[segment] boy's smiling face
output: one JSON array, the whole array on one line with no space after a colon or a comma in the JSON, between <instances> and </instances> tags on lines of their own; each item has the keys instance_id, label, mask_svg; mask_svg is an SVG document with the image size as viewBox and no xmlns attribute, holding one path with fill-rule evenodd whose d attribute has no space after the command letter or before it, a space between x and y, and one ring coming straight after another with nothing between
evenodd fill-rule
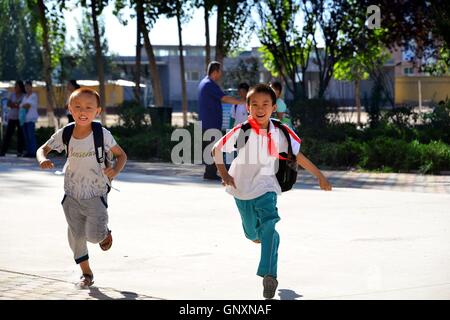
<instances>
[{"instance_id":1,"label":"boy's smiling face","mask_svg":"<svg viewBox=\"0 0 450 320\"><path fill-rule=\"evenodd\" d=\"M82 93L72 99L70 104L69 109L77 125L83 126L90 125L95 118L100 113L101 109L98 105L97 98L93 95L86 93Z\"/></svg>"},{"instance_id":2,"label":"boy's smiling face","mask_svg":"<svg viewBox=\"0 0 450 320\"><path fill-rule=\"evenodd\" d=\"M269 121L272 113L276 110L276 103L274 105L270 94L265 93L261 92L256 92L251 95L249 100L249 104L248 106L249 112L253 119L259 124L261 128L266 129L268 128Z\"/></svg>"}]
</instances>

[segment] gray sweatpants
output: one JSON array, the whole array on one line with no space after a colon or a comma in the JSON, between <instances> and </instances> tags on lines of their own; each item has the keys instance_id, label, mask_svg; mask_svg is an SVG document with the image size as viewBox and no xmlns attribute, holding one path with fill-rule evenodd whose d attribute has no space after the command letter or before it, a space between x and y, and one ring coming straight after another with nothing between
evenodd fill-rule
<instances>
[{"instance_id":1,"label":"gray sweatpants","mask_svg":"<svg viewBox=\"0 0 450 320\"><path fill-rule=\"evenodd\" d=\"M73 252L75 261L77 264L89 259L88 253L87 242L88 241L92 243L99 243L105 239L108 233L108 226L107 199L106 195L101 197L97 197L85 200L79 200L67 195L65 195L61 203L63 207L68 225L68 236L69 244Z\"/></svg>"}]
</instances>

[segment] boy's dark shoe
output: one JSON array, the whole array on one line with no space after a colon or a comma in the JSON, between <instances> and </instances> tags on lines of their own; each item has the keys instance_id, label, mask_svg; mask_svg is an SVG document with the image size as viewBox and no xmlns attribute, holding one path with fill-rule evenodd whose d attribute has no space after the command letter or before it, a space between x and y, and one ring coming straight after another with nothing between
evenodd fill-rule
<instances>
[{"instance_id":1,"label":"boy's dark shoe","mask_svg":"<svg viewBox=\"0 0 450 320\"><path fill-rule=\"evenodd\" d=\"M216 175L204 175L203 178L207 180L213 180L220 181L223 179L220 176Z\"/></svg>"},{"instance_id":2,"label":"boy's dark shoe","mask_svg":"<svg viewBox=\"0 0 450 320\"><path fill-rule=\"evenodd\" d=\"M28 154L23 155L23 157L28 158L35 158L36 156L37 155L30 154L26 153Z\"/></svg>"},{"instance_id":3,"label":"boy's dark shoe","mask_svg":"<svg viewBox=\"0 0 450 320\"><path fill-rule=\"evenodd\" d=\"M274 297L278 284L278 283L277 279L272 276L268 275L265 275L263 279L263 288L264 286L263 294L264 298L268 299L272 299Z\"/></svg>"},{"instance_id":4,"label":"boy's dark shoe","mask_svg":"<svg viewBox=\"0 0 450 320\"><path fill-rule=\"evenodd\" d=\"M104 240L103 241L99 243L100 248L104 251L109 250L112 245L113 239L112 240L111 230L108 230L108 234Z\"/></svg>"},{"instance_id":5,"label":"boy's dark shoe","mask_svg":"<svg viewBox=\"0 0 450 320\"><path fill-rule=\"evenodd\" d=\"M205 167L205 171L203 177L204 179L211 180L216 180L220 181L222 180L220 176L217 175L217 169L214 163L210 165L206 165Z\"/></svg>"}]
</instances>

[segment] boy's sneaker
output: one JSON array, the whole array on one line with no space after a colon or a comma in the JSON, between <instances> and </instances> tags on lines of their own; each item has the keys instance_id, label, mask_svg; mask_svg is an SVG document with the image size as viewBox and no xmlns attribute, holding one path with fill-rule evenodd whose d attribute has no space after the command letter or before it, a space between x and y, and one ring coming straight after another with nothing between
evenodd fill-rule
<instances>
[{"instance_id":1,"label":"boy's sneaker","mask_svg":"<svg viewBox=\"0 0 450 320\"><path fill-rule=\"evenodd\" d=\"M278 284L278 283L277 279L272 276L268 275L265 275L263 279L263 288L264 286L263 294L264 298L268 299L272 299L274 297Z\"/></svg>"}]
</instances>

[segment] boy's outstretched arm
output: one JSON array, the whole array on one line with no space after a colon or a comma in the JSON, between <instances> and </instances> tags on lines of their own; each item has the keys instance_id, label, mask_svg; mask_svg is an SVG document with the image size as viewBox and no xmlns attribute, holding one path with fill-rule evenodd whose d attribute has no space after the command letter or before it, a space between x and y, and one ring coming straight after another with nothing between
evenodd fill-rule
<instances>
[{"instance_id":1,"label":"boy's outstretched arm","mask_svg":"<svg viewBox=\"0 0 450 320\"><path fill-rule=\"evenodd\" d=\"M306 170L308 171L315 176L319 180L319 184L320 188L326 191L331 191L332 187L331 183L327 180L320 170L308 159L300 152L299 152L297 156L297 163Z\"/></svg>"},{"instance_id":2,"label":"boy's outstretched arm","mask_svg":"<svg viewBox=\"0 0 450 320\"><path fill-rule=\"evenodd\" d=\"M125 165L127 160L127 156L123 149L118 145L115 145L115 146L111 148L111 152L113 153L117 160L115 166L106 168L104 170L105 175L111 179L115 177L121 172Z\"/></svg>"},{"instance_id":3,"label":"boy's outstretched arm","mask_svg":"<svg viewBox=\"0 0 450 320\"><path fill-rule=\"evenodd\" d=\"M235 184L234 179L228 172L225 166L223 159L223 153L219 151L221 150L215 150L217 149L213 147L212 152L216 166L222 179L222 183L224 186L228 185L232 186L236 188Z\"/></svg>"},{"instance_id":4,"label":"boy's outstretched arm","mask_svg":"<svg viewBox=\"0 0 450 320\"><path fill-rule=\"evenodd\" d=\"M36 154L36 158L38 162L41 169L50 169L54 167L54 165L51 160L48 159L47 156L50 151L52 151L52 149L46 145L43 145L37 150Z\"/></svg>"}]
</instances>

